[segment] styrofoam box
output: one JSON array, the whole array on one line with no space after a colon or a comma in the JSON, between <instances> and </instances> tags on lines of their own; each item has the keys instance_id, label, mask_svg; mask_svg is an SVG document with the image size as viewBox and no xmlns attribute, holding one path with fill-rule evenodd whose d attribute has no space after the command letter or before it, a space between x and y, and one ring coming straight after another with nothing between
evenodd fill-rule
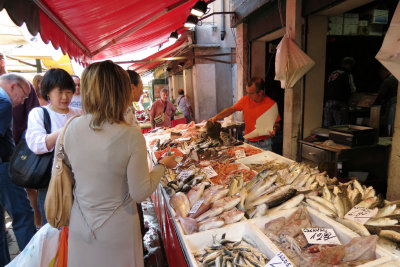
<instances>
[{"instance_id":1,"label":"styrofoam box","mask_svg":"<svg viewBox=\"0 0 400 267\"><path fill-rule=\"evenodd\" d=\"M339 223L333 220L311 208L307 207L310 217L313 223L319 227L328 228L332 228L335 232L338 238L342 244L347 244L353 238L359 236L359 235L353 232ZM260 231L264 232L265 223L279 217L283 217L287 218L295 212L297 208L287 210L283 210L275 213L271 216L267 216L248 220L248 222L254 224ZM390 253L377 245L376 252L377 259L364 264L358 266L366 267L379 266L384 263L388 262L393 259Z\"/></svg>"},{"instance_id":2,"label":"styrofoam box","mask_svg":"<svg viewBox=\"0 0 400 267\"><path fill-rule=\"evenodd\" d=\"M211 246L213 242L213 236L216 236L218 241L224 233L226 234L225 238L229 240L236 241L240 240L244 237L249 240L263 253L271 260L279 251L278 247L274 244L259 230L254 226L250 224L243 222L239 222L241 223L236 223L224 228L215 229L209 230L202 232L196 233L188 236L184 236L184 249L187 255L189 256L190 266L198 266L194 257L193 253L201 250Z\"/></svg>"},{"instance_id":3,"label":"styrofoam box","mask_svg":"<svg viewBox=\"0 0 400 267\"><path fill-rule=\"evenodd\" d=\"M238 162L244 164L261 164L274 160L281 163L292 164L294 161L291 160L275 153L270 151L265 151L251 156L236 160L236 162Z\"/></svg>"}]
</instances>

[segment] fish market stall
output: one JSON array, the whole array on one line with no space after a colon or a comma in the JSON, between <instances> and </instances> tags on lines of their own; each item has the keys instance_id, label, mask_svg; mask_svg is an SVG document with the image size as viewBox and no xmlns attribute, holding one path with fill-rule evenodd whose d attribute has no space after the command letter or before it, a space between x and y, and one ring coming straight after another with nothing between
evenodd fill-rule
<instances>
[{"instance_id":1,"label":"fish market stall","mask_svg":"<svg viewBox=\"0 0 400 267\"><path fill-rule=\"evenodd\" d=\"M178 125L174 128L157 130L145 135L149 153L154 163L165 155L175 154L179 162L176 169L167 171L158 189L152 196L160 226L168 261L171 266L192 266L230 264L265 266L269 260L285 260L296 266L301 266L305 262L314 262L316 267L324 258L324 254L333 252L337 253L337 258L322 263L328 266L376 266L395 260L399 257L399 251L395 247L400 241L399 233L400 203L387 201L375 193L374 188L364 186L355 179L342 184L335 178L330 178L327 174L305 164L295 162L269 151L264 151L239 141L220 129L220 125L207 123L200 124ZM266 233L265 224L279 218L279 225L290 224L295 212L300 212L299 218L306 220L305 228L322 228L339 238L333 249L331 244L315 244L310 242L301 231L293 235L283 232L279 237ZM360 247L366 250L363 254L347 253ZM363 246L366 242L370 246Z\"/></svg>"}]
</instances>

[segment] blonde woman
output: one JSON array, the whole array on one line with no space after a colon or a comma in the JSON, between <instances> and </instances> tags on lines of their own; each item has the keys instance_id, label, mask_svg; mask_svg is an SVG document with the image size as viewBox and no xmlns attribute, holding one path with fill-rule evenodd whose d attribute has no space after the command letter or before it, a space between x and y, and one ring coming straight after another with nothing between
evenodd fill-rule
<instances>
[{"instance_id":1,"label":"blonde woman","mask_svg":"<svg viewBox=\"0 0 400 267\"><path fill-rule=\"evenodd\" d=\"M91 63L83 73L81 82L82 107L85 114L73 120L66 131L64 141L65 153L72 167L76 183L74 190L74 201L70 218L68 248L68 266L144 266L143 260L142 243L138 215L135 202L140 202L147 198L156 188L167 167L171 168L177 166L173 156L165 158L149 174L145 141L139 128L127 123L124 118L126 111L132 100L132 90L127 72L117 65L110 61Z\"/></svg>"}]
</instances>

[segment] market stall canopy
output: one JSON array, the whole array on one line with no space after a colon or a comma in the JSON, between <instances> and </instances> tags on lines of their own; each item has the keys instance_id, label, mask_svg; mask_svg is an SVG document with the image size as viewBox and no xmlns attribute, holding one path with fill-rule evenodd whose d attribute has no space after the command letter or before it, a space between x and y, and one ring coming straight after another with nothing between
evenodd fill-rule
<instances>
[{"instance_id":1,"label":"market stall canopy","mask_svg":"<svg viewBox=\"0 0 400 267\"><path fill-rule=\"evenodd\" d=\"M161 65L167 61L166 57L170 57L175 54L176 54L187 46L189 43L187 39L183 39L185 40L180 40L178 41L174 44L166 48L161 50L154 54L140 61L144 61L141 63L136 63L130 66L129 65L129 69L133 69L134 70L140 74L143 74Z\"/></svg>"},{"instance_id":2,"label":"market stall canopy","mask_svg":"<svg viewBox=\"0 0 400 267\"><path fill-rule=\"evenodd\" d=\"M51 40L55 48L61 47L62 51L80 62L87 63L93 60L100 60L113 57L158 45L167 41L171 32L181 29L191 9L198 0L154 0L150 1L144 0L71 0L67 1L63 0L0 0L0 10L5 8L15 23L20 26L24 21L33 35L40 31L42 40L47 43Z\"/></svg>"}]
</instances>

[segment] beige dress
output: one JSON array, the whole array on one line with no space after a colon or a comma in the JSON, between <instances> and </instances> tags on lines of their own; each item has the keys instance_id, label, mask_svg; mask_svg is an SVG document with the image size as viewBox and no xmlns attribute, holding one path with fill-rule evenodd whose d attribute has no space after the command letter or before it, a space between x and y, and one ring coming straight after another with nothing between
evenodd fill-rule
<instances>
[{"instance_id":1,"label":"beige dress","mask_svg":"<svg viewBox=\"0 0 400 267\"><path fill-rule=\"evenodd\" d=\"M64 143L67 156L72 166L76 182L74 193L75 197L71 213L68 246L68 266L143 266L142 242L138 215L135 202L140 202L146 199L155 189L165 168L157 165L150 174L148 170L147 155L144 138L138 127L126 125L106 123L101 131L94 131L89 128L90 115L84 115L73 120L66 131Z\"/></svg>"}]
</instances>

